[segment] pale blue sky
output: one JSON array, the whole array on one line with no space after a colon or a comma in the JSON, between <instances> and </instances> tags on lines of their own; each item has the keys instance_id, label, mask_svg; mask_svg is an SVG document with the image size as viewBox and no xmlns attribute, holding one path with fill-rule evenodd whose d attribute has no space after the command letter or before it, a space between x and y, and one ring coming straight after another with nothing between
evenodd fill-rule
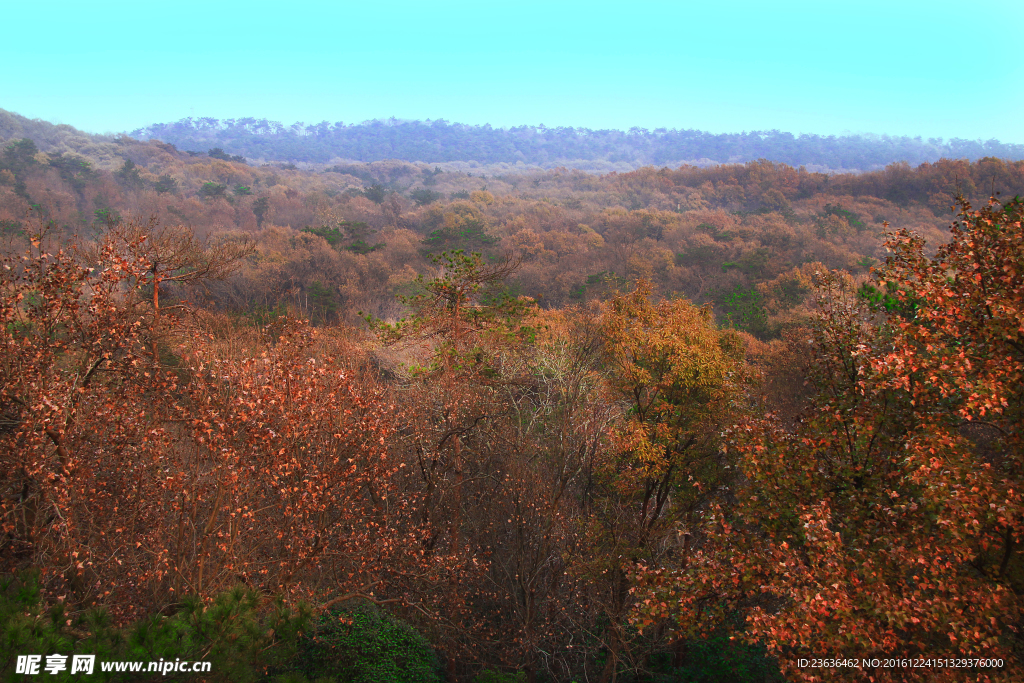
<instances>
[{"instance_id":1,"label":"pale blue sky","mask_svg":"<svg viewBox=\"0 0 1024 683\"><path fill-rule=\"evenodd\" d=\"M90 132L117 132L194 115L222 118L252 116L285 122L358 121L374 118L436 119L499 126L535 124L597 128L695 128L718 133L768 129L826 134L849 132L991 139L1024 144L1024 58L1018 38L1024 15L1022 1L746 2L735 1L598 3L342 2L76 2L7 3L0 15L6 28L0 41L0 107L28 116L74 125Z\"/></svg>"}]
</instances>

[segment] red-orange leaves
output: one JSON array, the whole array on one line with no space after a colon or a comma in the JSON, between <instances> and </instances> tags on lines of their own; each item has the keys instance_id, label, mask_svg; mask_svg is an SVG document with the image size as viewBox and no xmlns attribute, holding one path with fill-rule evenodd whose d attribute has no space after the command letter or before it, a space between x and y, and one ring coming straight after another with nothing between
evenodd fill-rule
<instances>
[{"instance_id":1,"label":"red-orange leaves","mask_svg":"<svg viewBox=\"0 0 1024 683\"><path fill-rule=\"evenodd\" d=\"M108 244L99 251L97 267L83 269L69 252L33 253L20 263L9 259L0 273L0 415L0 465L4 571L33 565L74 604L88 604L99 598L120 617L165 606L183 593L210 595L241 581L270 591L329 592L356 586L378 586L421 565L408 541L418 528L406 520L410 503L392 484L397 467L385 446L393 428L392 414L374 383L350 370L350 348L324 337L304 323L288 322L274 339L232 326L221 318L199 316L187 327L175 319L164 321L159 365L155 367L146 327L153 313L135 291L146 284L145 274Z\"/></svg>"},{"instance_id":2,"label":"red-orange leaves","mask_svg":"<svg viewBox=\"0 0 1024 683\"><path fill-rule=\"evenodd\" d=\"M802 680L873 679L878 681L959 679L964 672L937 668L816 671L796 666L799 657L1002 657L1007 665L1002 671L970 671L970 679L995 680L1019 666L1013 646L1020 626L1024 568L1019 551L1024 513L1021 502L1024 347L1019 340L1024 318L1024 236L1014 226L1020 219L1022 204L1016 200L974 212L964 201L950 242L928 259L921 240L904 231L894 234L887 245L893 253L875 284L888 283L886 296L857 298L836 274L822 277L814 344L818 394L812 408L793 432L767 418L744 424L733 439L747 482L736 503L706 516L705 540L688 567L675 573L651 572L640 577L655 597L674 606L651 614L674 617L687 627L736 609L746 616L746 636L766 642L790 677Z\"/></svg>"}]
</instances>

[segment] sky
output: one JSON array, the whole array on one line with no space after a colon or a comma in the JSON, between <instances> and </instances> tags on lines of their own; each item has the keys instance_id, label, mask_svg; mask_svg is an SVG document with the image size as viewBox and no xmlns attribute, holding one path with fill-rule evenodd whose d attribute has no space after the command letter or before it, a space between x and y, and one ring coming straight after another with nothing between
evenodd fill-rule
<instances>
[{"instance_id":1,"label":"sky","mask_svg":"<svg viewBox=\"0 0 1024 683\"><path fill-rule=\"evenodd\" d=\"M743 2L724 0L693 2L373 2L85 2L11 3L2 12L7 29L0 44L0 108L97 133L117 133L192 116L265 118L285 123L354 122L380 118L431 119L505 127L525 124L598 128L698 129L715 133L767 130L823 134L866 133L1024 142L1024 60L1017 29L1024 21L1024 1Z\"/></svg>"}]
</instances>

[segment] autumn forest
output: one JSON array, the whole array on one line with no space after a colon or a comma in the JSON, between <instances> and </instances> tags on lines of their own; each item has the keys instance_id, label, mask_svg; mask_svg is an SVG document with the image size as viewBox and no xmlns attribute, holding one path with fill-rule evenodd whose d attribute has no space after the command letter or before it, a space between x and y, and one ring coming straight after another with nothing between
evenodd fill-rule
<instances>
[{"instance_id":1,"label":"autumn forest","mask_svg":"<svg viewBox=\"0 0 1024 683\"><path fill-rule=\"evenodd\" d=\"M510 169L497 158L363 161L357 154L274 158L194 136L186 146L148 135L94 136L0 111L0 643L2 680L29 680L14 671L13 654L92 653L111 660L208 659L213 673L155 676L153 680L526 683L663 683L747 681L1013 681L1024 665L1024 229L1024 161L965 153L850 172L815 172L778 158L597 173L568 167ZM96 671L96 680L149 680L144 677ZM357 133L340 126L334 137L348 145Z\"/></svg>"}]
</instances>

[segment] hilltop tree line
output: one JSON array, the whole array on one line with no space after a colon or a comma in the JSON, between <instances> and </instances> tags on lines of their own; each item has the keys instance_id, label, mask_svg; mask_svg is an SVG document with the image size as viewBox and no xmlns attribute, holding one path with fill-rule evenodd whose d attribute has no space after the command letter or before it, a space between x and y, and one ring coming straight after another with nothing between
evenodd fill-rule
<instances>
[{"instance_id":1,"label":"hilltop tree line","mask_svg":"<svg viewBox=\"0 0 1024 683\"><path fill-rule=\"evenodd\" d=\"M429 162L469 161L550 166L580 160L598 160L629 163L635 167L650 165L676 165L688 161L739 163L763 158L793 166L812 165L834 169L873 170L901 160L915 165L944 158L978 159L987 156L1018 160L1024 158L1024 145L955 138L947 141L896 136L839 135L831 136L804 134L798 136L778 130L715 134L696 130L659 129L601 130L568 127L520 126L505 129L435 120L421 121L379 120L357 123L282 124L264 119L247 118L220 120L206 117L152 125L130 133L138 139L158 139L188 151L219 147L230 153L254 159L325 163L335 158L367 162L389 159Z\"/></svg>"},{"instance_id":2,"label":"hilltop tree line","mask_svg":"<svg viewBox=\"0 0 1024 683\"><path fill-rule=\"evenodd\" d=\"M1021 666L1021 394L1022 206L1024 163L991 159L892 166L874 173L829 176L766 161L710 168L646 169L600 177L567 170L488 178L398 162L347 165L317 171L245 165L226 151L190 155L157 141L113 140L94 158L22 138L5 144L0 159L0 218L3 234L0 377L0 615L5 652L98 652L149 659L191 652L218 662L210 680L522 681L945 680L1013 680ZM810 668L798 661L825 656L984 659L970 668Z\"/></svg>"}]
</instances>

